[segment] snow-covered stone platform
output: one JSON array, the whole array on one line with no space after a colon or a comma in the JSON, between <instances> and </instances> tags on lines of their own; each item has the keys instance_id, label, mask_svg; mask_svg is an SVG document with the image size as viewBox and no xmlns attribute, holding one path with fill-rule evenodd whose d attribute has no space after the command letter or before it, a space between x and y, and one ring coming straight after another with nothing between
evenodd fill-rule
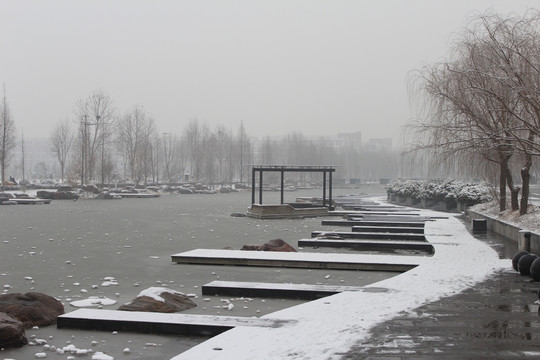
<instances>
[{"instance_id":1,"label":"snow-covered stone platform","mask_svg":"<svg viewBox=\"0 0 540 360\"><path fill-rule=\"evenodd\" d=\"M346 291L272 313L261 317L270 319L293 320L297 321L278 328L249 327L238 327L210 339L173 358L172 360L196 359L200 360L295 359L340 359L354 346L365 340L374 326L405 312L410 311L422 305L460 292L473 286L498 270L509 266L509 260L499 260L498 253L487 244L474 238L457 218L449 217L448 219L433 221L426 223L427 239L435 248L435 255L418 257L419 266L397 276L366 286L365 288L385 288L387 292ZM331 257L336 254L324 254ZM437 213L425 212L429 215Z\"/></svg>"},{"instance_id":2,"label":"snow-covered stone platform","mask_svg":"<svg viewBox=\"0 0 540 360\"><path fill-rule=\"evenodd\" d=\"M423 263L423 257L415 256L374 255L352 254L320 253L282 252L229 250L197 249L170 256L173 262L181 264L194 264L217 265L276 267L347 270L364 270L405 272Z\"/></svg>"},{"instance_id":3,"label":"snow-covered stone platform","mask_svg":"<svg viewBox=\"0 0 540 360\"><path fill-rule=\"evenodd\" d=\"M292 322L275 319L271 319L224 316L169 313L141 312L95 309L80 309L57 317L57 328L72 328L86 330L115 331L128 331L150 333L213 336L238 326L255 327L279 327Z\"/></svg>"},{"instance_id":4,"label":"snow-covered stone platform","mask_svg":"<svg viewBox=\"0 0 540 360\"><path fill-rule=\"evenodd\" d=\"M321 247L344 248L352 248L356 250L372 251L383 250L401 250L422 251L430 254L434 252L433 246L427 242L423 241L395 240L360 239L336 239L314 238L309 239L302 239L298 240L298 247Z\"/></svg>"},{"instance_id":5,"label":"snow-covered stone platform","mask_svg":"<svg viewBox=\"0 0 540 360\"><path fill-rule=\"evenodd\" d=\"M282 298L295 299L301 299L312 300L336 294L345 291L375 291L384 292L388 290L381 288L370 288L350 286L321 285L303 284L281 283L246 282L224 281L219 281L215 280L202 286L202 295L209 295L233 296L250 297Z\"/></svg>"},{"instance_id":6,"label":"snow-covered stone platform","mask_svg":"<svg viewBox=\"0 0 540 360\"><path fill-rule=\"evenodd\" d=\"M388 226L390 227L372 226L357 225L352 227L355 232L376 232L399 233L409 233L424 234L424 227L398 227Z\"/></svg>"},{"instance_id":7,"label":"snow-covered stone platform","mask_svg":"<svg viewBox=\"0 0 540 360\"><path fill-rule=\"evenodd\" d=\"M110 196L115 196L125 198L156 198L160 196L160 194L156 193L139 193L119 192L114 192L110 194L112 195Z\"/></svg>"},{"instance_id":8,"label":"snow-covered stone platform","mask_svg":"<svg viewBox=\"0 0 540 360\"><path fill-rule=\"evenodd\" d=\"M312 237L323 237L327 234L334 235L338 235L344 238L359 239L384 240L393 240L400 241L398 240L409 241L426 241L426 237L422 234L410 233L386 232L368 232L356 231L356 226L353 226L351 232L335 232L317 231L313 231L311 234Z\"/></svg>"},{"instance_id":9,"label":"snow-covered stone platform","mask_svg":"<svg viewBox=\"0 0 540 360\"><path fill-rule=\"evenodd\" d=\"M27 205L46 204L50 204L51 200L51 199L31 198L9 198L11 199L6 199L10 202L16 203L20 205Z\"/></svg>"},{"instance_id":10,"label":"snow-covered stone platform","mask_svg":"<svg viewBox=\"0 0 540 360\"><path fill-rule=\"evenodd\" d=\"M322 220L320 225L327 226L372 226L391 227L389 226L398 227L425 227L425 221L420 219L414 221L410 221L392 220L385 219L381 220Z\"/></svg>"}]
</instances>

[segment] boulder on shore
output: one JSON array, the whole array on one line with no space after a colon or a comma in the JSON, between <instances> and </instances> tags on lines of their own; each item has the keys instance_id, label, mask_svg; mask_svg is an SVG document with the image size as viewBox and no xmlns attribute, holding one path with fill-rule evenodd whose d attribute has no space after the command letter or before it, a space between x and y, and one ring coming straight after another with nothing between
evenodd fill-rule
<instances>
[{"instance_id":1,"label":"boulder on shore","mask_svg":"<svg viewBox=\"0 0 540 360\"><path fill-rule=\"evenodd\" d=\"M195 307L196 305L191 299L184 294L170 289L159 287L151 287L141 292L134 300L119 307L118 310L168 313L179 312Z\"/></svg>"},{"instance_id":2,"label":"boulder on shore","mask_svg":"<svg viewBox=\"0 0 540 360\"><path fill-rule=\"evenodd\" d=\"M20 347L28 343L28 341L25 334L25 330L22 322L3 312L0 312L0 348L15 347Z\"/></svg>"},{"instance_id":3,"label":"boulder on shore","mask_svg":"<svg viewBox=\"0 0 540 360\"><path fill-rule=\"evenodd\" d=\"M64 308L61 302L50 296L42 293L32 292L23 294L17 293L0 295L0 312L3 312L20 321L23 323L24 328L30 328L36 326L47 326L56 322L57 316L64 314Z\"/></svg>"},{"instance_id":4,"label":"boulder on shore","mask_svg":"<svg viewBox=\"0 0 540 360\"><path fill-rule=\"evenodd\" d=\"M280 239L273 239L262 245L244 245L241 250L262 251L267 251L288 252L296 252L298 251L284 241Z\"/></svg>"},{"instance_id":5,"label":"boulder on shore","mask_svg":"<svg viewBox=\"0 0 540 360\"><path fill-rule=\"evenodd\" d=\"M36 194L38 198L44 199L59 200L73 200L78 198L78 196L75 192L71 191L53 191L39 190Z\"/></svg>"}]
</instances>

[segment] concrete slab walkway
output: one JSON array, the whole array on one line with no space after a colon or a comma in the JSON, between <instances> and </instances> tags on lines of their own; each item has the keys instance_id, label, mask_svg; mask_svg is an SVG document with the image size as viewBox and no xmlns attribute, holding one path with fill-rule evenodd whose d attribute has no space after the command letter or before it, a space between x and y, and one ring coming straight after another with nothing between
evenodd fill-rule
<instances>
[{"instance_id":1,"label":"concrete slab walkway","mask_svg":"<svg viewBox=\"0 0 540 360\"><path fill-rule=\"evenodd\" d=\"M284 320L297 320L294 324L284 326L278 329L238 327L215 337L173 358L173 360L192 359L338 359L345 357L353 358L364 358L360 354L355 352L359 343L370 338L376 327L404 313L408 313L425 305L462 292L479 284L493 274L511 266L509 260L500 260L498 254L487 244L474 238L459 220L453 217L426 223L427 240L435 246L435 256L424 259L421 265L402 274L368 286L388 289L386 292L345 292L269 314L263 317ZM425 211L425 215L436 215L437 213Z\"/></svg>"}]
</instances>

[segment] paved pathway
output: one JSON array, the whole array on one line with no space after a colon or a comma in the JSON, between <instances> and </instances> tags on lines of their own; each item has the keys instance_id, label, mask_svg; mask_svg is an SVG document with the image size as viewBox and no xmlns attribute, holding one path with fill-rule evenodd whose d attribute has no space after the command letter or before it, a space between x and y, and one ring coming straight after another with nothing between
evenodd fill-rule
<instances>
[{"instance_id":1,"label":"paved pathway","mask_svg":"<svg viewBox=\"0 0 540 360\"><path fill-rule=\"evenodd\" d=\"M377 325L371 331L372 335L362 340L352 349L344 355L343 359L454 359L487 359L540 358L540 317L538 312L537 293L540 284L533 282L529 277L521 276L512 269L500 271L479 284L460 293L420 307L409 313L404 313L393 319Z\"/></svg>"},{"instance_id":2,"label":"paved pathway","mask_svg":"<svg viewBox=\"0 0 540 360\"><path fill-rule=\"evenodd\" d=\"M484 242L473 239L460 222L454 216L426 224L426 236L435 249L434 257L420 257L421 265L402 274L371 285L380 288L385 288L389 292L345 292L276 312L265 316L269 318L297 320L293 325L275 329L238 327L208 340L172 359L176 360L193 359L224 360L237 359L339 359L363 359L372 355L396 359L402 353L411 357L420 357L412 350L408 351L403 344L414 346L414 342L423 343L431 349L427 342L428 338L419 336L415 341L411 340L417 327L413 321L415 317L404 317L403 322L410 325L407 329L399 322L403 311L424 313L428 310L417 310L446 298L452 298L454 294L459 293L486 281L487 275L511 265L509 260L501 261L497 253ZM379 353L379 348L386 343L396 348L396 357L391 352ZM436 349L423 358L440 358ZM454 341L445 334L440 341L445 344ZM461 319L455 319L456 329L461 327ZM430 329L423 333L433 337ZM387 338L393 331L397 334ZM453 307L451 303L442 307ZM439 313L430 310L434 315Z\"/></svg>"}]
</instances>

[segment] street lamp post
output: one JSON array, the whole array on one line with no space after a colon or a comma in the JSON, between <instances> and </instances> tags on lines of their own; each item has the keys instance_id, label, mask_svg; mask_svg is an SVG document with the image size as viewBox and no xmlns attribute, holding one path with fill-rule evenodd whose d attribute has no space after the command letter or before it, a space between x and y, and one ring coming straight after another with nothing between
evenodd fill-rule
<instances>
[{"instance_id":1,"label":"street lamp post","mask_svg":"<svg viewBox=\"0 0 540 360\"><path fill-rule=\"evenodd\" d=\"M86 120L86 115L83 115L83 121L81 121L81 188L83 187L84 183L84 172L85 146L85 130L84 132Z\"/></svg>"},{"instance_id":2,"label":"street lamp post","mask_svg":"<svg viewBox=\"0 0 540 360\"><path fill-rule=\"evenodd\" d=\"M101 156L101 189L103 190L104 186L105 176L104 170L105 168L104 163L105 159L104 155L105 151L106 128L105 125L107 125L106 123L102 123L102 136L101 143L102 147ZM101 119L100 115L96 115L96 125L99 124L100 119Z\"/></svg>"},{"instance_id":3,"label":"street lamp post","mask_svg":"<svg viewBox=\"0 0 540 360\"><path fill-rule=\"evenodd\" d=\"M164 154L166 171L167 177L167 181L170 182L169 162L169 160L167 150L167 141L166 136L169 136L169 147L170 145L170 133L169 133L163 132L165 133L162 133L164 140L163 139L164 147Z\"/></svg>"},{"instance_id":4,"label":"street lamp post","mask_svg":"<svg viewBox=\"0 0 540 360\"><path fill-rule=\"evenodd\" d=\"M156 134L156 161L155 165L156 171L156 185L159 186L159 136L160 135Z\"/></svg>"}]
</instances>

